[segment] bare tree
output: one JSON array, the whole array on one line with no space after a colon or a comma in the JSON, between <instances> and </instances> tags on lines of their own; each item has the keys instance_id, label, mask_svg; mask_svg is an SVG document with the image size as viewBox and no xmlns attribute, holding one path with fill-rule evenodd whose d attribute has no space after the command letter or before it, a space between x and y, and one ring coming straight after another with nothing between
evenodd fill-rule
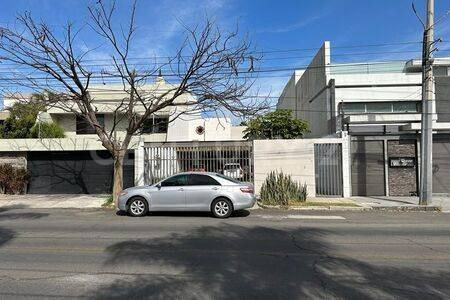
<instances>
[{"instance_id":1,"label":"bare tree","mask_svg":"<svg viewBox=\"0 0 450 300\"><path fill-rule=\"evenodd\" d=\"M218 115L230 112L236 115L246 115L255 113L266 107L265 102L255 101L246 96L254 81L254 64L257 60L249 42L239 37L237 29L224 34L214 23L206 19L203 25L192 28L183 25L187 35L175 55L163 62L155 62L144 67L137 68L130 56L136 31L135 22L136 2L132 4L129 22L124 28L114 23L116 6L114 2L107 6L101 0L88 7L90 20L87 25L76 30L73 24L69 22L60 35L44 22L34 20L30 13L25 12L17 18L19 26L0 29L0 61L6 61L15 66L16 75L9 78L11 85L39 91L43 90L58 94L58 97L44 98L45 105L60 108L83 118L94 128L103 146L112 154L114 161L114 178L113 195L116 203L122 189L124 157L134 134L139 132L146 120L156 113L162 110L175 107L171 120L183 114L208 111ZM120 90L125 96L114 104L112 128L107 128L100 123L96 113L95 92L89 91L93 81L105 78L116 79L120 84ZM105 70L93 70L87 61L86 56L95 49L80 51L76 39L82 29L90 31L104 41L110 50L111 66ZM176 84L166 85L162 91L157 84L149 85L160 73L163 68ZM116 126L121 122L127 123L125 135L116 135ZM176 100L187 93L194 96L195 101L182 102Z\"/></svg>"}]
</instances>

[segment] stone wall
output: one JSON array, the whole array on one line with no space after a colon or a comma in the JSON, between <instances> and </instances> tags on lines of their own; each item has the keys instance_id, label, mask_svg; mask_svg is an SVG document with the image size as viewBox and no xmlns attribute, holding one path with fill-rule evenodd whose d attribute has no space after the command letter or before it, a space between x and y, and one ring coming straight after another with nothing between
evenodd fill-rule
<instances>
[{"instance_id":1,"label":"stone wall","mask_svg":"<svg viewBox=\"0 0 450 300\"><path fill-rule=\"evenodd\" d=\"M389 191L389 196L409 196L417 192L417 180L416 176L417 172L417 159L414 166L415 167L392 167L389 165L388 175ZM395 157L416 157L416 140L400 140L398 141L388 141L388 159Z\"/></svg>"}]
</instances>

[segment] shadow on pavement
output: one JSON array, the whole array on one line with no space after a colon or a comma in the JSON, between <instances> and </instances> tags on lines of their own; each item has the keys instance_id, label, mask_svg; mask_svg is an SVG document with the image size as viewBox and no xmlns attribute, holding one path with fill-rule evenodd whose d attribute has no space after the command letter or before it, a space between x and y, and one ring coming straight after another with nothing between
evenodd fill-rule
<instances>
[{"instance_id":1,"label":"shadow on pavement","mask_svg":"<svg viewBox=\"0 0 450 300\"><path fill-rule=\"evenodd\" d=\"M17 205L12 205L4 206L0 207L0 213L11 210L16 209L22 209L27 208L27 206L22 204L15 204Z\"/></svg>"},{"instance_id":2,"label":"shadow on pavement","mask_svg":"<svg viewBox=\"0 0 450 300\"><path fill-rule=\"evenodd\" d=\"M209 212L183 212L181 211L177 212L171 211L173 212L163 212L157 211L159 212L149 212L147 216L141 218L152 217L152 216L157 217L208 217L212 218L212 214ZM234 213L229 217L231 218L235 218L246 217L250 215L250 212L247 210L239 210L239 211L232 212ZM121 216L128 216L131 218L133 218L123 211L118 211L117 210L116 215Z\"/></svg>"},{"instance_id":3,"label":"shadow on pavement","mask_svg":"<svg viewBox=\"0 0 450 300\"><path fill-rule=\"evenodd\" d=\"M34 212L8 212L10 211L20 209L24 209L28 207L25 205L11 205L9 206L0 207L0 221L6 220L23 219L38 219L43 217L47 217L49 215L48 213Z\"/></svg>"},{"instance_id":4,"label":"shadow on pavement","mask_svg":"<svg viewBox=\"0 0 450 300\"><path fill-rule=\"evenodd\" d=\"M46 213L9 213L9 211L17 209L22 209L27 207L24 205L12 205L8 206L0 207L0 221L15 219L35 219L47 216L49 215ZM7 229L9 228L0 227L0 247L4 246L7 243L14 238L16 234L13 230Z\"/></svg>"},{"instance_id":5,"label":"shadow on pavement","mask_svg":"<svg viewBox=\"0 0 450 300\"><path fill-rule=\"evenodd\" d=\"M14 231L4 228L0 227L0 247L1 247L5 244L11 240L15 237L15 235Z\"/></svg>"},{"instance_id":6,"label":"shadow on pavement","mask_svg":"<svg viewBox=\"0 0 450 300\"><path fill-rule=\"evenodd\" d=\"M214 299L249 299L338 298L381 298L385 299L410 298L424 299L429 298L446 298L450 292L450 272L429 272L415 268L375 266L355 259L334 256L334 249L323 241L328 232L323 230L310 228L278 229L260 226L251 228L228 224L215 227L204 226L194 230L187 234L173 234L168 237L137 241L133 240L117 243L106 248L107 259L104 265L125 268L132 265L146 266L150 275L141 275L115 281L92 292L88 296L94 299L168 298L193 299L203 298Z\"/></svg>"}]
</instances>

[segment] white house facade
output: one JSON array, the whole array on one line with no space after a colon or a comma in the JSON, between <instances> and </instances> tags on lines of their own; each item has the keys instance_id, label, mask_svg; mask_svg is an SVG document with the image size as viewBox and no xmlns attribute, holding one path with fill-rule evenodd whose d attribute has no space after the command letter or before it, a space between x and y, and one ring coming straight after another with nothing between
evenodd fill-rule
<instances>
[{"instance_id":1,"label":"white house facade","mask_svg":"<svg viewBox=\"0 0 450 300\"><path fill-rule=\"evenodd\" d=\"M421 101L422 77L420 60L377 62L366 62L342 64L332 63L332 55L329 42L325 42L305 70L296 71L291 77L278 100L277 107L292 109L296 117L308 121L311 130L310 137L341 136L350 135L351 142L352 195L383 195L404 196L418 194L418 172L421 112ZM433 110L434 146L434 193L450 193L450 110L450 58L435 58L434 64L436 102Z\"/></svg>"},{"instance_id":2,"label":"white house facade","mask_svg":"<svg viewBox=\"0 0 450 300\"><path fill-rule=\"evenodd\" d=\"M43 112L39 112L37 122L53 122L59 125L64 131L66 137L55 139L0 139L0 163L7 163L22 167L27 168L30 174L30 180L27 193L51 194L66 193L109 193L112 186L112 174L113 168L111 155L105 149L91 126L72 112L58 108L52 107ZM177 98L177 106L165 108L149 118L142 131L136 134L131 141L124 165L124 186L128 187L140 182L142 174L138 174L142 165L136 166L142 158L135 159L138 151L144 144L149 145L155 143L159 145L179 143L213 142L238 142L243 140L243 131L245 127L232 125L230 118L205 117L199 112L190 112L184 115L180 113L188 109L182 104L195 101L194 97L188 93ZM108 85L99 86L91 86L89 92L97 114L97 118L101 125L105 126L106 131L112 131L114 122L114 111L125 96L120 86ZM154 84L142 87L156 93L160 93L174 86L158 76ZM114 131L118 138L125 133L127 121L116 124ZM4 109L11 106L18 100L14 97L4 98ZM4 121L8 116L7 109L0 116Z\"/></svg>"}]
</instances>

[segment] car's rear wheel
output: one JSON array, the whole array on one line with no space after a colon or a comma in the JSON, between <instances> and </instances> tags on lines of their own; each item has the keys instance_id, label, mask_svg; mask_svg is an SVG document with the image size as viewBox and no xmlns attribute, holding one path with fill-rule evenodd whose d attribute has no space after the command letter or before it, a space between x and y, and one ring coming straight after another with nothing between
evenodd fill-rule
<instances>
[{"instance_id":1,"label":"car's rear wheel","mask_svg":"<svg viewBox=\"0 0 450 300\"><path fill-rule=\"evenodd\" d=\"M128 212L131 216L136 217L140 217L146 215L148 212L148 206L147 202L144 198L140 197L133 197L129 203L128 208Z\"/></svg>"},{"instance_id":2,"label":"car's rear wheel","mask_svg":"<svg viewBox=\"0 0 450 300\"><path fill-rule=\"evenodd\" d=\"M232 214L233 210L233 206L230 200L229 200L225 198L219 198L214 200L211 206L211 211L215 218L227 218Z\"/></svg>"}]
</instances>

